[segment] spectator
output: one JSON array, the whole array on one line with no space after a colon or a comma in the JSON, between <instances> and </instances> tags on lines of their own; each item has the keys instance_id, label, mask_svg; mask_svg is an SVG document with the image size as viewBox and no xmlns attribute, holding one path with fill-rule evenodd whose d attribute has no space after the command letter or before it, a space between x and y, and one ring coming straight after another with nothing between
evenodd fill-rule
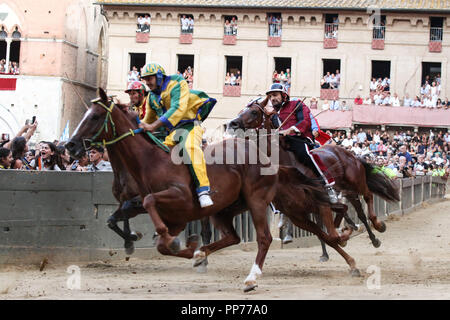
<instances>
[{"instance_id":1,"label":"spectator","mask_svg":"<svg viewBox=\"0 0 450 320\"><path fill-rule=\"evenodd\" d=\"M358 138L358 142L361 143L365 143L367 139L367 135L366 134L361 127L357 136Z\"/></svg>"},{"instance_id":2,"label":"spectator","mask_svg":"<svg viewBox=\"0 0 450 320\"><path fill-rule=\"evenodd\" d=\"M400 106L400 103L397 93L394 93L394 94L390 99L389 103L391 106L398 107Z\"/></svg>"},{"instance_id":3,"label":"spectator","mask_svg":"<svg viewBox=\"0 0 450 320\"><path fill-rule=\"evenodd\" d=\"M229 20L226 20L225 23L224 31L225 35L233 35L233 29L231 24Z\"/></svg>"},{"instance_id":4,"label":"spectator","mask_svg":"<svg viewBox=\"0 0 450 320\"><path fill-rule=\"evenodd\" d=\"M408 164L410 164L412 162L412 158L411 154L407 151L406 145L402 145L399 149L400 153L399 151L398 156L401 157L401 156L405 157Z\"/></svg>"},{"instance_id":5,"label":"spectator","mask_svg":"<svg viewBox=\"0 0 450 320\"><path fill-rule=\"evenodd\" d=\"M189 33L193 33L194 25L194 21L192 17L190 16L189 15L188 22L188 31Z\"/></svg>"},{"instance_id":6,"label":"spectator","mask_svg":"<svg viewBox=\"0 0 450 320\"><path fill-rule=\"evenodd\" d=\"M232 34L236 36L237 34L237 22L236 17L232 17L231 23L232 29Z\"/></svg>"},{"instance_id":7,"label":"spectator","mask_svg":"<svg viewBox=\"0 0 450 320\"><path fill-rule=\"evenodd\" d=\"M230 80L230 84L231 86L235 86L236 84L236 78L234 74L235 73L231 73Z\"/></svg>"},{"instance_id":8,"label":"spectator","mask_svg":"<svg viewBox=\"0 0 450 320\"><path fill-rule=\"evenodd\" d=\"M328 101L328 100L325 99L322 105L322 110L326 110L330 109L330 105Z\"/></svg>"},{"instance_id":9,"label":"spectator","mask_svg":"<svg viewBox=\"0 0 450 320\"><path fill-rule=\"evenodd\" d=\"M343 101L342 102L341 110L344 111L348 111L349 109L347 105L345 100Z\"/></svg>"},{"instance_id":10,"label":"spectator","mask_svg":"<svg viewBox=\"0 0 450 320\"><path fill-rule=\"evenodd\" d=\"M361 97L359 96L361 95L357 95L357 96L354 101L354 104L357 105L362 105L363 103L363 101Z\"/></svg>"},{"instance_id":11,"label":"spectator","mask_svg":"<svg viewBox=\"0 0 450 320\"><path fill-rule=\"evenodd\" d=\"M187 16L185 15L183 15L181 19L181 32L184 33L189 33L189 19L185 17Z\"/></svg>"},{"instance_id":12,"label":"spectator","mask_svg":"<svg viewBox=\"0 0 450 320\"><path fill-rule=\"evenodd\" d=\"M339 100L335 99L331 102L330 107L330 109L331 111L336 110L340 110L340 107Z\"/></svg>"},{"instance_id":13,"label":"spectator","mask_svg":"<svg viewBox=\"0 0 450 320\"><path fill-rule=\"evenodd\" d=\"M61 159L56 149L56 146L51 142L41 142L40 145L41 145L39 154L30 164L35 170L44 171L60 171L66 169L62 165Z\"/></svg>"},{"instance_id":14,"label":"spectator","mask_svg":"<svg viewBox=\"0 0 450 320\"><path fill-rule=\"evenodd\" d=\"M89 155L90 165L88 165L88 171L94 172L99 171L112 171L111 164L108 162L103 160L104 148L102 147L93 147L93 148L89 150Z\"/></svg>"},{"instance_id":15,"label":"spectator","mask_svg":"<svg viewBox=\"0 0 450 320\"><path fill-rule=\"evenodd\" d=\"M87 166L89 165L89 157L87 153L83 154L79 160L77 160L73 161L70 167L70 171L86 172L88 170Z\"/></svg>"},{"instance_id":16,"label":"spectator","mask_svg":"<svg viewBox=\"0 0 450 320\"><path fill-rule=\"evenodd\" d=\"M239 70L237 70L236 73L236 85L240 86L241 84L241 79L242 81L241 76L241 75Z\"/></svg>"},{"instance_id":17,"label":"spectator","mask_svg":"<svg viewBox=\"0 0 450 320\"><path fill-rule=\"evenodd\" d=\"M10 169L12 164L13 160L12 154L10 150L6 148L2 147L0 147L0 169Z\"/></svg>"},{"instance_id":18,"label":"spectator","mask_svg":"<svg viewBox=\"0 0 450 320\"><path fill-rule=\"evenodd\" d=\"M311 98L310 109L317 109L318 103L316 98L314 97Z\"/></svg>"},{"instance_id":19,"label":"spectator","mask_svg":"<svg viewBox=\"0 0 450 320\"><path fill-rule=\"evenodd\" d=\"M391 99L389 91L386 96L384 98L382 103L380 104L383 106L390 106L391 104Z\"/></svg>"},{"instance_id":20,"label":"spectator","mask_svg":"<svg viewBox=\"0 0 450 320\"><path fill-rule=\"evenodd\" d=\"M151 18L149 14L147 14L145 15L144 24L144 31L142 32L149 33L150 31Z\"/></svg>"},{"instance_id":21,"label":"spectator","mask_svg":"<svg viewBox=\"0 0 450 320\"><path fill-rule=\"evenodd\" d=\"M136 32L143 32L144 29L145 19L142 15L139 15L137 21L137 28Z\"/></svg>"},{"instance_id":22,"label":"spectator","mask_svg":"<svg viewBox=\"0 0 450 320\"><path fill-rule=\"evenodd\" d=\"M363 104L364 105L368 105L372 104L372 101L370 97L368 97L364 99Z\"/></svg>"},{"instance_id":23,"label":"spectator","mask_svg":"<svg viewBox=\"0 0 450 320\"><path fill-rule=\"evenodd\" d=\"M377 90L378 84L375 78L372 78L372 81L370 83L370 87L369 85L370 91L371 92L375 92Z\"/></svg>"},{"instance_id":24,"label":"spectator","mask_svg":"<svg viewBox=\"0 0 450 320\"><path fill-rule=\"evenodd\" d=\"M322 89L329 89L330 87L330 85L325 78L324 76L323 78L321 78L320 84Z\"/></svg>"},{"instance_id":25,"label":"spectator","mask_svg":"<svg viewBox=\"0 0 450 320\"><path fill-rule=\"evenodd\" d=\"M225 85L231 85L231 77L229 72L227 72L225 78Z\"/></svg>"},{"instance_id":26,"label":"spectator","mask_svg":"<svg viewBox=\"0 0 450 320\"><path fill-rule=\"evenodd\" d=\"M409 96L410 95L406 94L403 100L403 106L408 107L412 107L413 102L412 101L409 97Z\"/></svg>"}]
</instances>

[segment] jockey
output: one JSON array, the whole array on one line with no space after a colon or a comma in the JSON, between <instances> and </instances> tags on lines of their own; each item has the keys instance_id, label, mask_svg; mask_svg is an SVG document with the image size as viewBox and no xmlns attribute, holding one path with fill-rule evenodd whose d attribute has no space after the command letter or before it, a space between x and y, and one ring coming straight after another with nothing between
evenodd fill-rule
<instances>
[{"instance_id":1,"label":"jockey","mask_svg":"<svg viewBox=\"0 0 450 320\"><path fill-rule=\"evenodd\" d=\"M142 70L141 78L143 79L151 91L147 97L146 114L140 125L141 128L153 132L164 125L170 132L163 143L170 147L177 145L181 140L183 144L183 152L185 152L190 160L188 164L195 184L201 208L213 205L212 199L210 197L210 184L206 170L206 164L202 148L202 140L203 130L199 123L205 120L216 103L215 99L211 98L202 91L190 90L186 81L181 75L166 75L165 71L162 66L156 63L148 63ZM177 133L178 129L184 129L185 135L181 138Z\"/></svg>"},{"instance_id":2,"label":"jockey","mask_svg":"<svg viewBox=\"0 0 450 320\"><path fill-rule=\"evenodd\" d=\"M273 106L265 106L265 112L272 115L271 121L277 129L281 126L280 134L284 135L291 151L296 155L297 159L312 169L317 176L322 178L332 203L338 203L337 195L333 187L335 183L334 179L328 172L327 168L317 154L311 154L309 150L313 148L313 139L311 127L311 120L310 111L308 107L300 101L291 101L284 85L274 82L266 93Z\"/></svg>"},{"instance_id":3,"label":"jockey","mask_svg":"<svg viewBox=\"0 0 450 320\"><path fill-rule=\"evenodd\" d=\"M138 112L141 121L145 116L147 100L147 88L142 82L138 81L133 81L129 83L129 84L125 92L129 95L132 108L133 111Z\"/></svg>"}]
</instances>

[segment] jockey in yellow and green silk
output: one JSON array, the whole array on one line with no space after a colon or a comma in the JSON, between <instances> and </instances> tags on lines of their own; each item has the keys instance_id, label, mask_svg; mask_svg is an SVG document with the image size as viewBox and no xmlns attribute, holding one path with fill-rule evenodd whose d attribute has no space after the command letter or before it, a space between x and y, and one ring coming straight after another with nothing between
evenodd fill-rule
<instances>
[{"instance_id":1,"label":"jockey in yellow and green silk","mask_svg":"<svg viewBox=\"0 0 450 320\"><path fill-rule=\"evenodd\" d=\"M205 120L216 103L216 99L210 98L205 92L194 90L190 90L187 81L180 75L167 75L163 67L156 63L149 63L142 68L141 78L143 79L151 91L147 98L147 105L144 118L139 126L148 131L153 132L164 125L170 132L163 143L170 147L174 146L181 142L183 145L182 151L186 153L190 160L188 166L195 182L196 189L201 207L206 207L214 204L209 196L210 188L210 184L206 170L206 164L202 148L202 142L203 130L199 123ZM177 133L178 129L183 129L181 136Z\"/></svg>"}]
</instances>

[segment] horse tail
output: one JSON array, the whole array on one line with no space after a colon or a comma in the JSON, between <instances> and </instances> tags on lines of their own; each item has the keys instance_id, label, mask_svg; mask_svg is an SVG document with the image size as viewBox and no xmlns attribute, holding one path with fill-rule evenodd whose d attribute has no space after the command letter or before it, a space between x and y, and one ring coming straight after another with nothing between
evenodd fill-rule
<instances>
[{"instance_id":1,"label":"horse tail","mask_svg":"<svg viewBox=\"0 0 450 320\"><path fill-rule=\"evenodd\" d=\"M295 200L296 194L295 188L300 188L309 195L308 200L312 202L316 206L330 206L334 210L341 210L341 204L331 204L329 197L324 188L322 184L320 179L316 179L308 177L301 172L298 168L289 166L279 166L279 183L283 185L284 193L291 193Z\"/></svg>"},{"instance_id":2,"label":"horse tail","mask_svg":"<svg viewBox=\"0 0 450 320\"><path fill-rule=\"evenodd\" d=\"M364 159L360 158L358 160L362 163L365 169L367 184L370 191L375 194L387 201L400 201L399 189L394 182L394 181L387 176L382 171L378 169L373 165L367 162Z\"/></svg>"}]
</instances>

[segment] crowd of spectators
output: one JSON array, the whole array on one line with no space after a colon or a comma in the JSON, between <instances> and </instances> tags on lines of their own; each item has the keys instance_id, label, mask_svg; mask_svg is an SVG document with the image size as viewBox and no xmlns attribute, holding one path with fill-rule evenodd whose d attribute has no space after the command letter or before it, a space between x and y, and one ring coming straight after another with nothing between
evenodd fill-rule
<instances>
[{"instance_id":1,"label":"crowd of spectators","mask_svg":"<svg viewBox=\"0 0 450 320\"><path fill-rule=\"evenodd\" d=\"M225 78L225 85L234 86L240 86L241 84L242 79L241 76L241 72L238 70L236 70L236 73L232 72L227 72Z\"/></svg>"},{"instance_id":2,"label":"crowd of spectators","mask_svg":"<svg viewBox=\"0 0 450 320\"><path fill-rule=\"evenodd\" d=\"M450 133L436 132L430 131L430 134L423 134L413 133L409 130L405 131L395 131L393 135L386 132L367 130L361 129L347 133L338 131L334 133L328 132L332 137L335 143L349 150L358 156L362 156L383 169L383 171L392 177L411 177L427 175L440 176L448 177L450 173Z\"/></svg>"},{"instance_id":3,"label":"crowd of spectators","mask_svg":"<svg viewBox=\"0 0 450 320\"><path fill-rule=\"evenodd\" d=\"M274 37L281 37L282 25L281 27L282 21L282 20L280 16L274 15L269 15L268 19L269 27L269 36Z\"/></svg>"},{"instance_id":4,"label":"crowd of spectators","mask_svg":"<svg viewBox=\"0 0 450 320\"><path fill-rule=\"evenodd\" d=\"M235 17L232 17L231 21L229 20L225 20L224 33L226 35L232 35L236 36L237 34L237 21Z\"/></svg>"},{"instance_id":5,"label":"crowd of spectators","mask_svg":"<svg viewBox=\"0 0 450 320\"><path fill-rule=\"evenodd\" d=\"M439 73L432 79L427 75L417 95L411 98L407 93L402 99L395 93L391 94L391 82L388 77L375 79L373 77L370 83L370 95L363 99L359 96L354 101L355 105L367 105L390 106L396 107L401 106L410 107L433 108L442 108L446 109L450 108L450 103L447 97L444 99L440 97L441 91L441 78Z\"/></svg>"},{"instance_id":6,"label":"crowd of spectators","mask_svg":"<svg viewBox=\"0 0 450 320\"><path fill-rule=\"evenodd\" d=\"M340 72L339 70L336 70L336 73L332 73L328 72L324 75L320 82L321 88L324 89L339 89L341 77Z\"/></svg>"},{"instance_id":7,"label":"crowd of spectators","mask_svg":"<svg viewBox=\"0 0 450 320\"><path fill-rule=\"evenodd\" d=\"M194 21L192 17L191 16L187 17L185 16L187 15L183 15L181 18L181 32L184 33L193 33L194 25Z\"/></svg>"},{"instance_id":8,"label":"crowd of spectators","mask_svg":"<svg viewBox=\"0 0 450 320\"><path fill-rule=\"evenodd\" d=\"M38 123L34 123L25 125L11 141L8 135L3 134L0 143L0 169L30 170L43 171L78 171L83 172L108 171L112 171L111 165L108 159L107 151L102 147L92 147L81 159L76 160L71 157L64 146L66 142L60 142L56 140L52 142L48 141L40 141L33 149L29 145L29 141L36 130Z\"/></svg>"},{"instance_id":9,"label":"crowd of spectators","mask_svg":"<svg viewBox=\"0 0 450 320\"><path fill-rule=\"evenodd\" d=\"M134 67L133 65L132 70L129 71L127 77L127 87L129 83L136 81L140 81L140 73L135 65Z\"/></svg>"},{"instance_id":10,"label":"crowd of spectators","mask_svg":"<svg viewBox=\"0 0 450 320\"><path fill-rule=\"evenodd\" d=\"M136 32L145 33L149 33L150 31L151 18L149 14L144 14L146 15L139 15L137 21L137 28Z\"/></svg>"},{"instance_id":11,"label":"crowd of spectators","mask_svg":"<svg viewBox=\"0 0 450 320\"><path fill-rule=\"evenodd\" d=\"M182 75L186 81L187 81L190 88L192 88L193 82L193 77L194 69L190 66L188 66L184 71L182 74L181 73L180 71L177 71L177 74L180 75Z\"/></svg>"},{"instance_id":12,"label":"crowd of spectators","mask_svg":"<svg viewBox=\"0 0 450 320\"><path fill-rule=\"evenodd\" d=\"M339 22L338 17L334 17L332 23L326 23L325 26L325 34L324 34L326 39L337 39L338 37L338 28Z\"/></svg>"},{"instance_id":13,"label":"crowd of spectators","mask_svg":"<svg viewBox=\"0 0 450 320\"><path fill-rule=\"evenodd\" d=\"M286 71L282 70L278 74L277 70L274 70L272 77L272 82L275 83L281 83L285 86L288 91L291 85L291 72L289 68L287 68Z\"/></svg>"},{"instance_id":14,"label":"crowd of spectators","mask_svg":"<svg viewBox=\"0 0 450 320\"><path fill-rule=\"evenodd\" d=\"M5 59L1 59L0 62L0 73L3 74L9 74L16 75L20 74L19 63L17 62L11 61L7 64Z\"/></svg>"}]
</instances>

